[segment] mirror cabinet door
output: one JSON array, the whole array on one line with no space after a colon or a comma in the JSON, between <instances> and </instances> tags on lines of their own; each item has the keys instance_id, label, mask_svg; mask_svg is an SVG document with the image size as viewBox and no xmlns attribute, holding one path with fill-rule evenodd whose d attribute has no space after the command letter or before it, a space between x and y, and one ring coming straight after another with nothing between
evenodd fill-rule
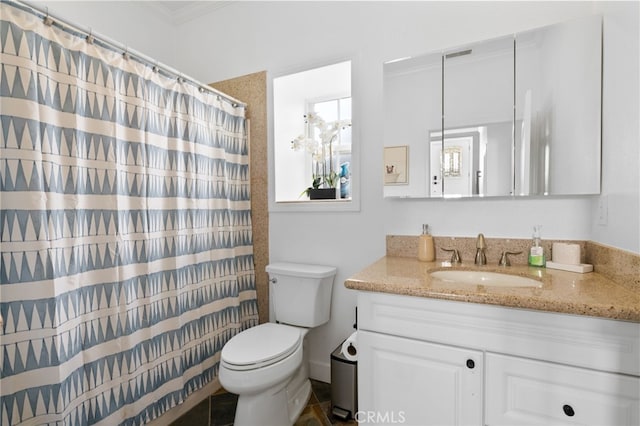
<instances>
[{"instance_id":1,"label":"mirror cabinet door","mask_svg":"<svg viewBox=\"0 0 640 426\"><path fill-rule=\"evenodd\" d=\"M516 34L516 110L515 167L515 195L569 195L596 194L600 192L601 122L602 20L600 16L592 16Z\"/></svg>"},{"instance_id":2,"label":"mirror cabinet door","mask_svg":"<svg viewBox=\"0 0 640 426\"><path fill-rule=\"evenodd\" d=\"M503 37L471 44L464 47L384 64L385 162L384 169L384 197L447 197L573 195L596 194L600 192L602 52L602 18L596 15ZM399 155L386 157L387 147L404 148L399 152L408 152L405 161Z\"/></svg>"},{"instance_id":3,"label":"mirror cabinet door","mask_svg":"<svg viewBox=\"0 0 640 426\"><path fill-rule=\"evenodd\" d=\"M444 145L439 132L433 133L430 139L433 153L442 144L442 159L443 189L445 197L496 196L511 196L512 186L512 159L511 154L513 145L514 41L512 35L471 45L445 52L443 73L444 83Z\"/></svg>"},{"instance_id":4,"label":"mirror cabinet door","mask_svg":"<svg viewBox=\"0 0 640 426\"><path fill-rule=\"evenodd\" d=\"M385 149L384 180L384 197L429 197L432 191L441 195L441 182L432 182L429 173L430 155L428 142L429 131L441 129L442 91L442 57L440 53L436 53L384 64L384 111L385 115L384 132L385 147L407 147L405 161L400 161L397 155L391 155L395 152L403 152L405 150Z\"/></svg>"}]
</instances>

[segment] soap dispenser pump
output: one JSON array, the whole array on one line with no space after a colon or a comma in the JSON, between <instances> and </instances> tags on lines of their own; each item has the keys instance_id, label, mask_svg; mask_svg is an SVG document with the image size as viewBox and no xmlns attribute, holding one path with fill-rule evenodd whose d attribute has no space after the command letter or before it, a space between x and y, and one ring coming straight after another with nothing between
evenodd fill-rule
<instances>
[{"instance_id":1,"label":"soap dispenser pump","mask_svg":"<svg viewBox=\"0 0 640 426\"><path fill-rule=\"evenodd\" d=\"M530 251L528 262L530 266L542 267L546 267L546 262L543 248L540 244L541 238L540 233L542 226L538 225L533 227L533 244Z\"/></svg>"},{"instance_id":2,"label":"soap dispenser pump","mask_svg":"<svg viewBox=\"0 0 640 426\"><path fill-rule=\"evenodd\" d=\"M423 228L422 235L419 236L418 255L418 260L425 262L435 261L435 248L433 238L429 231L429 226L424 223Z\"/></svg>"}]
</instances>

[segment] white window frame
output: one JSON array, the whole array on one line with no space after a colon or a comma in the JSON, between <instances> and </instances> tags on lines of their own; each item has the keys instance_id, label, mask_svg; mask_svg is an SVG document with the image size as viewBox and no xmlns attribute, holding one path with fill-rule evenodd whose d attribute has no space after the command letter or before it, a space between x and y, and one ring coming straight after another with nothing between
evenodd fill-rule
<instances>
[{"instance_id":1,"label":"white window frame","mask_svg":"<svg viewBox=\"0 0 640 426\"><path fill-rule=\"evenodd\" d=\"M274 73L268 80L267 95L268 104L272 107L268 109L268 169L269 181L268 190L269 212L349 212L360 211L360 149L359 145L360 133L358 125L359 121L358 98L358 88L354 83L359 67L358 61L353 58L343 58L309 66L303 66ZM350 170L351 178L351 199L321 200L315 200L301 199L297 201L275 201L275 174L274 121L274 103L273 80L287 75L314 69L347 61L351 61L351 93L349 97L344 94L329 94L325 99L351 97L352 133Z\"/></svg>"}]
</instances>

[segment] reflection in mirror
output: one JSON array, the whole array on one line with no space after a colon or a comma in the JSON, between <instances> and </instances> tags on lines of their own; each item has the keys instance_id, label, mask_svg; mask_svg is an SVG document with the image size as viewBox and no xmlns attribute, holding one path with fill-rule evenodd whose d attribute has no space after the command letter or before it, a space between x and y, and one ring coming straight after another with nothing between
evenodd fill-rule
<instances>
[{"instance_id":1,"label":"reflection in mirror","mask_svg":"<svg viewBox=\"0 0 640 426\"><path fill-rule=\"evenodd\" d=\"M444 155L441 164L442 132L430 132L431 162L428 167L435 172L433 177L434 183L441 174L437 174L442 165L442 173L444 177L445 197L479 196L494 195L510 195L512 186L511 161L511 145L513 128L512 121L497 123L492 123L476 126L453 128L445 130L445 136ZM431 197L443 196L439 186L433 184Z\"/></svg>"},{"instance_id":2,"label":"reflection in mirror","mask_svg":"<svg viewBox=\"0 0 640 426\"><path fill-rule=\"evenodd\" d=\"M600 16L591 16L510 36L474 43L455 49L384 63L385 146L407 146L412 155L407 165L410 175L406 185L390 185L385 175L384 197L462 197L596 194L600 192L602 21Z\"/></svg>"},{"instance_id":3,"label":"reflection in mirror","mask_svg":"<svg viewBox=\"0 0 640 426\"><path fill-rule=\"evenodd\" d=\"M441 52L384 64L385 145L409 145L411 154L410 178L407 186L385 185L384 193L385 197L457 197L510 195L512 191L513 101L513 86L514 46L513 37L498 38L446 52ZM443 124L445 129L444 143L442 137Z\"/></svg>"},{"instance_id":4,"label":"reflection in mirror","mask_svg":"<svg viewBox=\"0 0 640 426\"><path fill-rule=\"evenodd\" d=\"M515 190L517 195L597 194L600 190L601 118L601 33L602 20L599 15L580 19L516 34L516 115L520 125L516 125L515 152Z\"/></svg>"},{"instance_id":5,"label":"reflection in mirror","mask_svg":"<svg viewBox=\"0 0 640 426\"><path fill-rule=\"evenodd\" d=\"M412 165L408 169L409 174L400 186L385 175L384 197L428 197L431 191L432 184L428 166L430 157L429 130L441 130L442 92L442 57L440 52L408 59L388 62L384 66L384 112L385 116L384 135L385 146L407 146L410 156L409 161ZM437 181L436 186L441 187L441 183Z\"/></svg>"},{"instance_id":6,"label":"reflection in mirror","mask_svg":"<svg viewBox=\"0 0 640 426\"><path fill-rule=\"evenodd\" d=\"M443 193L447 197L492 196L511 195L511 155L513 124L513 85L514 43L512 35L471 45L445 52L443 74L445 95L443 104L445 137L442 147L444 154L453 148L460 151L460 171L454 174L444 172L447 165L443 163ZM441 177L438 169L432 169L431 175Z\"/></svg>"}]
</instances>

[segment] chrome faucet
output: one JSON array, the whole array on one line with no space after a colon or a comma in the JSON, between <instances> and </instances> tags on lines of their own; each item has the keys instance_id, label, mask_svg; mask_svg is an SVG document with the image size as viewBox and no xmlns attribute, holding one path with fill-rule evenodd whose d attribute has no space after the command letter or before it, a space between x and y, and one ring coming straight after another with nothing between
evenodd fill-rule
<instances>
[{"instance_id":1,"label":"chrome faucet","mask_svg":"<svg viewBox=\"0 0 640 426\"><path fill-rule=\"evenodd\" d=\"M522 251L516 252L503 251L501 255L499 262L500 267L501 266L511 266L509 255L518 255L522 253Z\"/></svg>"},{"instance_id":2,"label":"chrome faucet","mask_svg":"<svg viewBox=\"0 0 640 426\"><path fill-rule=\"evenodd\" d=\"M453 253L452 254L450 261L450 263L461 263L461 259L459 251L456 249L451 249L441 248L441 250L449 252Z\"/></svg>"},{"instance_id":3,"label":"chrome faucet","mask_svg":"<svg viewBox=\"0 0 640 426\"><path fill-rule=\"evenodd\" d=\"M485 253L486 245L484 235L480 233L477 238L476 247L477 249L475 257L475 264L478 265L486 265L486 257Z\"/></svg>"}]
</instances>

